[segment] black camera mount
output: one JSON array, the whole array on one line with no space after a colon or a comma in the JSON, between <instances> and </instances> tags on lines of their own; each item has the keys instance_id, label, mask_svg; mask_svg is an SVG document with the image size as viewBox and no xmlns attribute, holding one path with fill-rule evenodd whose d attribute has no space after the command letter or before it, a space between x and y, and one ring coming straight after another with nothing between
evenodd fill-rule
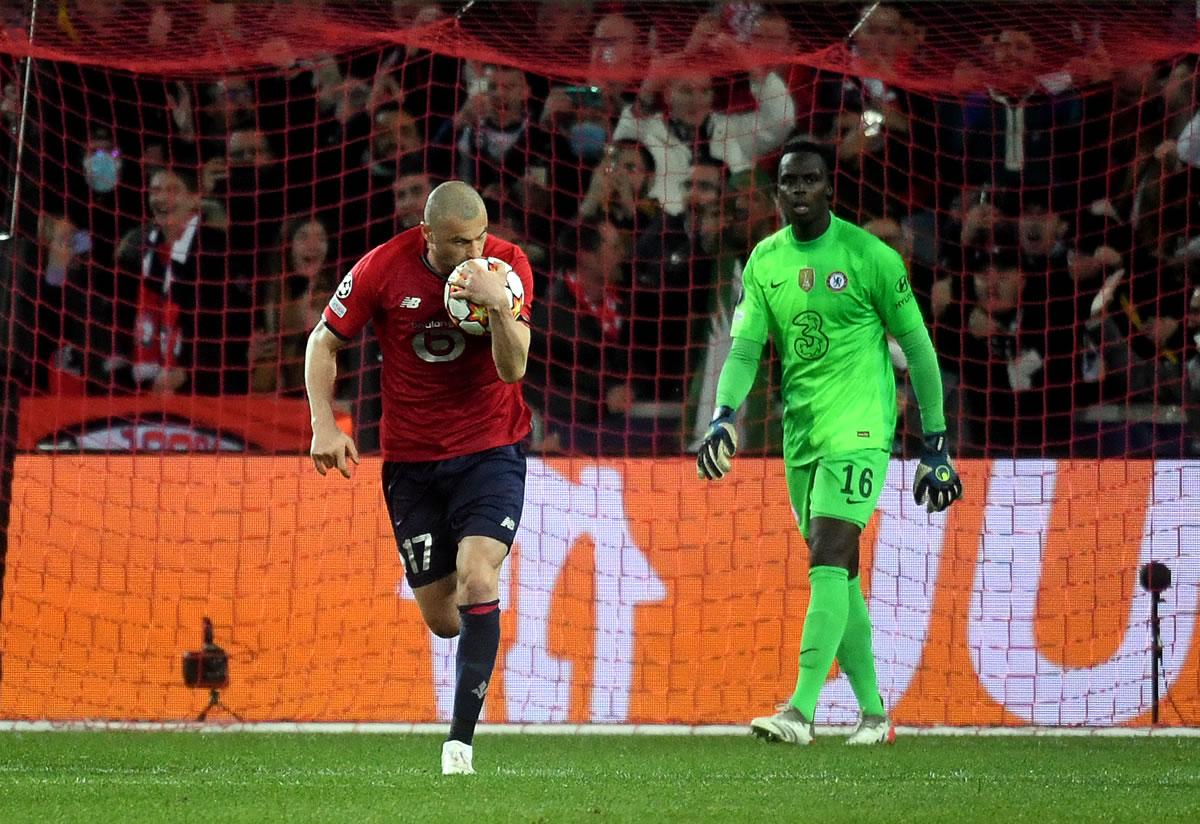
<instances>
[{"instance_id":1,"label":"black camera mount","mask_svg":"<svg viewBox=\"0 0 1200 824\"><path fill-rule=\"evenodd\" d=\"M1159 721L1159 701L1160 673L1163 649L1161 638L1161 624L1158 608L1162 598L1161 593L1171 586L1171 571L1166 565L1159 562L1152 561L1143 565L1139 571L1139 582L1142 588L1150 593L1151 667L1152 684L1151 689L1151 722L1156 725Z\"/></svg>"},{"instance_id":2,"label":"black camera mount","mask_svg":"<svg viewBox=\"0 0 1200 824\"><path fill-rule=\"evenodd\" d=\"M220 708L237 721L242 722L241 717L220 700L220 690L228 686L229 681L228 666L228 657L225 651L214 642L213 626L209 617L203 617L202 647L200 651L184 653L182 660L182 672L185 685L195 688L207 688L209 692L209 703L199 714L196 720L200 722L206 721L209 712L215 708Z\"/></svg>"}]
</instances>

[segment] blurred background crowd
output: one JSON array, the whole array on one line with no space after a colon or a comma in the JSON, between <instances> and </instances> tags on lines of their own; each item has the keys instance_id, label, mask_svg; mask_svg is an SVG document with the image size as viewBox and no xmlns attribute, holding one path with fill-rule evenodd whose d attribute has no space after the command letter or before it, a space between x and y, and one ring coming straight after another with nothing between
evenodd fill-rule
<instances>
[{"instance_id":1,"label":"blurred background crowd","mask_svg":"<svg viewBox=\"0 0 1200 824\"><path fill-rule=\"evenodd\" d=\"M972 35L971 58L925 70L935 45L910 7L885 3L847 7L846 72L819 71L797 61L797 7L763 2L679 5L672 38L621 2L522 4L543 49L579 52L587 75L570 81L400 45L299 58L285 37L263 38L236 3L62 0L44 24L81 43L120 29L130 48L168 49L180 34L254 46L271 69L217 76L133 74L69 62L36 60L27 95L21 60L0 64L0 151L10 174L21 142L24 183L13 244L14 343L30 393L303 393L304 341L342 275L365 251L420 222L425 195L442 179L466 179L485 195L492 233L521 244L535 268L534 342L525 391L538 420L532 447L549 453L678 454L694 445L710 417L742 266L754 244L780 227L772 184L781 149L793 137L828 143L836 156L834 211L878 236L904 256L942 363L952 430L962 454L1090 455L1141 450L1200 454L1200 125L1194 56L1115 60L1102 26L1065 25L1054 34L1073 48L1049 49L1045 33L1020 23ZM366 451L378 446L379 353L369 334L347 351L339 391ZM746 451L772 454L780 445L777 361L765 365L739 423ZM382 2L396 29L437 25L462 4ZM900 379L898 454L921 433L901 354L893 348ZM898 79L937 75L946 94ZM1141 427L1174 433L1167 441L1130 436ZM732 61L745 65L714 76L705 69ZM639 79L613 79L633 65Z\"/></svg>"}]
</instances>

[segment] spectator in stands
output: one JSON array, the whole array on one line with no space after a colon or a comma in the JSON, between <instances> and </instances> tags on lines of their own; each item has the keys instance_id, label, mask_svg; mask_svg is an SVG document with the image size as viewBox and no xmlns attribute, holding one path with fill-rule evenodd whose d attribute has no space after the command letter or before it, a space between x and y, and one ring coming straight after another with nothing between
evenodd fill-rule
<instances>
[{"instance_id":1,"label":"spectator in stands","mask_svg":"<svg viewBox=\"0 0 1200 824\"><path fill-rule=\"evenodd\" d=\"M316 87L315 144L316 162L314 166L311 158L300 158L306 169L297 169L294 178L302 180L315 173L314 202L318 208L330 210L329 218L332 224L341 227L362 227L366 221L366 203L369 193L368 163L370 142L374 121L368 106L371 92L370 84L363 78L343 73L340 65L331 59L317 61L312 74ZM339 233L337 257L344 260L356 258L367 250L360 245L366 240L362 232Z\"/></svg>"},{"instance_id":2,"label":"spectator in stands","mask_svg":"<svg viewBox=\"0 0 1200 824\"><path fill-rule=\"evenodd\" d=\"M741 275L753 246L780 228L774 182L770 175L758 168L731 175L723 205L727 217L721 220L722 236L709 240L708 251L714 253L714 278L707 305L695 319L684 420L684 434L688 451L692 451L710 428L712 412L716 405L716 390L721 366L725 361L731 344L730 331L733 313L741 292ZM775 423L776 406L767 386L775 376L770 368L760 373L739 414L739 453L755 454L777 451L781 430Z\"/></svg>"},{"instance_id":3,"label":"spectator in stands","mask_svg":"<svg viewBox=\"0 0 1200 824\"><path fill-rule=\"evenodd\" d=\"M109 41L122 25L122 13L127 12L123 0L72 0L71 3L61 3L55 22L59 30L75 44L86 44L90 47Z\"/></svg>"},{"instance_id":4,"label":"spectator in stands","mask_svg":"<svg viewBox=\"0 0 1200 824\"><path fill-rule=\"evenodd\" d=\"M266 286L261 313L250 344L251 391L303 396L304 392L304 355L308 335L316 324L337 283L337 271L332 264L329 232L320 219L315 217L300 217L286 221L276 245L271 276Z\"/></svg>"},{"instance_id":5,"label":"spectator in stands","mask_svg":"<svg viewBox=\"0 0 1200 824\"><path fill-rule=\"evenodd\" d=\"M542 109L542 122L555 131L569 132L573 151L576 156L594 164L616 124L624 107L634 101L627 89L627 82L612 76L613 71L628 71L629 67L644 64L644 37L633 20L616 12L604 16L598 20L592 36L590 56L591 75L585 84L556 86L548 93Z\"/></svg>"},{"instance_id":6,"label":"spectator in stands","mask_svg":"<svg viewBox=\"0 0 1200 824\"><path fill-rule=\"evenodd\" d=\"M423 146L415 118L402 109L389 107L376 110L373 117L374 125L367 153L364 160L369 167L372 180L388 184L395 180L399 161L402 156L420 152Z\"/></svg>"},{"instance_id":7,"label":"spectator in stands","mask_svg":"<svg viewBox=\"0 0 1200 824\"><path fill-rule=\"evenodd\" d=\"M437 54L406 44L386 49L377 55L368 53L363 59L370 65L358 66L359 60L352 61L353 71L374 78L371 95L371 108L398 106L417 119L417 127L423 143L430 144L459 108L460 99L459 88L462 61L447 55ZM407 31L423 29L437 24L444 16L438 4L430 2L398 0L392 4L392 18L396 29Z\"/></svg>"},{"instance_id":8,"label":"spectator in stands","mask_svg":"<svg viewBox=\"0 0 1200 824\"><path fill-rule=\"evenodd\" d=\"M755 245L780 228L779 212L775 197L775 186L769 175L755 170L732 175L730 180L733 208L732 218L728 223L724 240L727 248L744 261Z\"/></svg>"},{"instance_id":9,"label":"spectator in stands","mask_svg":"<svg viewBox=\"0 0 1200 824\"><path fill-rule=\"evenodd\" d=\"M1005 450L1015 447L1016 393L1007 368L1017 360L1018 307L1023 278L1013 255L988 261L981 270L952 281L952 307L948 315L961 315L965 320L961 345L961 377L964 398L972 423L963 434L970 433L959 446L964 453L984 454L989 447ZM1033 374L1041 365L1036 358L1027 358L1020 372L1013 375L1021 380L1019 386L1026 389Z\"/></svg>"},{"instance_id":10,"label":"spectator in stands","mask_svg":"<svg viewBox=\"0 0 1200 824\"><path fill-rule=\"evenodd\" d=\"M1021 323L1032 346L1040 352L1044 360L1041 380L1045 427L1041 441L1050 449L1067 449L1071 445L1064 439L1075 427L1071 410L1095 404L1099 398L1098 386L1087 379L1085 371L1086 330L1096 285L1078 279L1080 261L1088 256L1079 250L1073 227L1063 215L1053 210L1046 189L1032 189L1025 192L1015 227L1020 265L1029 282L1021 298L1032 305L1021 308ZM1038 433L1025 424L1026 441ZM1031 339L1039 328L1044 335L1041 341Z\"/></svg>"},{"instance_id":11,"label":"spectator in stands","mask_svg":"<svg viewBox=\"0 0 1200 824\"><path fill-rule=\"evenodd\" d=\"M987 184L998 189L1051 188L1055 210L1073 209L1078 201L1081 101L1071 85L1071 76L1065 72L1039 73L1045 62L1028 31L1010 27L984 42L983 77L969 77L962 82L987 83L985 90L970 95L962 107L947 107L941 114L946 130L942 139L950 155L964 154L968 183L975 185Z\"/></svg>"},{"instance_id":12,"label":"spectator in stands","mask_svg":"<svg viewBox=\"0 0 1200 824\"><path fill-rule=\"evenodd\" d=\"M623 106L631 102L626 81L613 78L608 72L625 69L632 66L644 66L646 57L644 33L632 19L620 13L610 13L599 18L593 31L590 49L590 65L595 75L588 84L598 88L606 103L605 108L618 116Z\"/></svg>"},{"instance_id":13,"label":"spectator in stands","mask_svg":"<svg viewBox=\"0 0 1200 824\"><path fill-rule=\"evenodd\" d=\"M1017 243L1021 256L1021 267L1028 272L1064 274L1070 269L1069 252L1073 247L1070 226L1063 216L1051 208L1047 191L1031 189L1024 192L1020 209L1015 218Z\"/></svg>"},{"instance_id":14,"label":"spectator in stands","mask_svg":"<svg viewBox=\"0 0 1200 824\"><path fill-rule=\"evenodd\" d=\"M742 48L714 17L706 16L699 21L684 51L668 59L674 68L666 80L662 71L663 55L657 68L653 63L634 103L626 107L613 134L614 139L635 139L647 146L655 158L656 173L651 192L669 214L679 215L686 209L681 183L687 180L692 163L720 161L732 172L744 171L766 153L782 144L795 125L795 105L781 77L756 66L750 69L750 91L757 104L753 110L734 114L714 111L712 79L700 69L685 72L684 65L703 65L706 52L718 52L726 58L743 53Z\"/></svg>"},{"instance_id":15,"label":"spectator in stands","mask_svg":"<svg viewBox=\"0 0 1200 824\"><path fill-rule=\"evenodd\" d=\"M910 36L910 27L899 9L891 5L870 5L853 39L854 74L822 74L819 80L817 105L821 111L836 113L833 134L837 146L838 170L835 189L838 205L861 220L889 215L904 216L914 209L934 207L934 172L939 162L932 149L936 144L936 108L931 100L888 83L887 79L907 74L915 43ZM936 178L947 183L947 170Z\"/></svg>"},{"instance_id":16,"label":"spectator in stands","mask_svg":"<svg viewBox=\"0 0 1200 824\"><path fill-rule=\"evenodd\" d=\"M203 87L198 129L191 123L192 92L190 84L176 83L171 105L176 122L185 137L196 140L203 160L226 154L228 137L238 129L255 130L258 117L257 103L254 85L249 78L237 75L229 75Z\"/></svg>"},{"instance_id":17,"label":"spectator in stands","mask_svg":"<svg viewBox=\"0 0 1200 824\"><path fill-rule=\"evenodd\" d=\"M687 210L679 215L666 213L637 239L632 296L635 388L637 398L658 404L657 435L674 443L681 433L679 427L686 382L700 359L699 343L703 340L716 277L721 240L726 228L725 195L729 178L728 166L712 159L697 158L685 183L682 200Z\"/></svg>"},{"instance_id":18,"label":"spectator in stands","mask_svg":"<svg viewBox=\"0 0 1200 824\"><path fill-rule=\"evenodd\" d=\"M211 196L222 206L227 219L227 229L230 251L252 263L252 270L230 273L241 280L238 285L249 292L256 288L254 284L267 273L271 266L270 257L286 210L284 169L275 157L265 134L256 127L232 130L227 137L227 154L205 163L205 172L212 182Z\"/></svg>"},{"instance_id":19,"label":"spectator in stands","mask_svg":"<svg viewBox=\"0 0 1200 824\"><path fill-rule=\"evenodd\" d=\"M753 17L748 27L741 31L734 27L742 47L761 54L777 55L780 62L770 70L783 80L794 103L796 114L794 129L797 133L810 133L813 129L812 120L815 108L814 82L815 74L814 69L789 61L798 50L790 24L784 15L775 10L760 8Z\"/></svg>"},{"instance_id":20,"label":"spectator in stands","mask_svg":"<svg viewBox=\"0 0 1200 824\"><path fill-rule=\"evenodd\" d=\"M1170 116L1169 135L1174 135L1155 148L1152 160L1145 165L1135 196L1132 214L1135 225L1135 244L1161 258L1179 255L1196 256L1200 254L1190 242L1197 234L1200 216L1197 212L1195 192L1200 180L1200 109L1190 100L1180 99L1194 94L1194 77L1182 74L1177 66L1167 83L1164 95Z\"/></svg>"},{"instance_id":21,"label":"spectator in stands","mask_svg":"<svg viewBox=\"0 0 1200 824\"><path fill-rule=\"evenodd\" d=\"M549 214L548 171L550 138L531 113L529 84L524 72L515 68L497 65L484 68L482 84L477 92L469 96L452 122L443 128L437 142L454 148L454 176L475 186L485 198L500 202L508 210L510 201L528 216L529 209L542 216ZM539 226L540 234L546 237L549 227Z\"/></svg>"},{"instance_id":22,"label":"spectator in stands","mask_svg":"<svg viewBox=\"0 0 1200 824\"><path fill-rule=\"evenodd\" d=\"M244 393L248 387L247 345L251 327L249 296L242 286L246 263L230 257L225 233L201 223L199 186L195 172L185 166L153 170L149 177L149 222L125 235L118 246L116 294L93 295L97 302L90 309L89 316L100 319L93 330L97 335L88 351L104 360L96 366L114 389L123 388L169 394L189 391L198 394Z\"/></svg>"},{"instance_id":23,"label":"spectator in stands","mask_svg":"<svg viewBox=\"0 0 1200 824\"><path fill-rule=\"evenodd\" d=\"M367 248L373 248L387 241L396 234L420 224L423 220L424 202L433 187L433 180L425 169L424 161L421 152L405 154L398 160L395 177L386 192L377 192L372 198Z\"/></svg>"},{"instance_id":24,"label":"spectator in stands","mask_svg":"<svg viewBox=\"0 0 1200 824\"><path fill-rule=\"evenodd\" d=\"M1072 393L1079 361L1081 325L1075 322L1072 304L1050 300L1047 279L1021 271L1019 252L1014 249L1003 249L965 277L951 279L951 304L945 315L947 327L953 327L958 317L963 319L960 376L964 402L971 420L963 433L964 446L981 453L989 449L1027 454L1066 451L1072 440Z\"/></svg>"},{"instance_id":25,"label":"spectator in stands","mask_svg":"<svg viewBox=\"0 0 1200 824\"><path fill-rule=\"evenodd\" d=\"M200 0L197 8L181 7L177 4L156 4L151 15L149 37L151 45L164 46L170 42L172 32L185 32L196 41L226 57L247 51L260 59L286 66L290 59L281 56L291 52L285 38L277 37L263 38L261 33L280 25L280 14L273 9L256 8L257 4L240 4L234 0ZM272 26L272 11L276 19Z\"/></svg>"},{"instance_id":26,"label":"spectator in stands","mask_svg":"<svg viewBox=\"0 0 1200 824\"><path fill-rule=\"evenodd\" d=\"M1104 330L1106 336L1116 335L1122 346L1104 345L1106 379L1104 389L1107 397L1160 404L1177 404L1183 402L1192 384L1185 384L1185 362L1191 347L1186 322L1197 281L1195 262L1184 256L1166 256L1157 248L1144 246L1135 250L1130 259L1128 273L1121 269L1106 283L1097 300L1100 317L1108 324Z\"/></svg>"},{"instance_id":27,"label":"spectator in stands","mask_svg":"<svg viewBox=\"0 0 1200 824\"><path fill-rule=\"evenodd\" d=\"M1145 158L1169 136L1163 78L1151 62L1132 63L1115 71L1113 81L1088 90L1083 99L1083 143L1079 161L1084 173L1081 182L1082 203L1097 213L1107 212L1127 218L1131 213L1133 192L1138 172Z\"/></svg>"},{"instance_id":28,"label":"spectator in stands","mask_svg":"<svg viewBox=\"0 0 1200 824\"><path fill-rule=\"evenodd\" d=\"M640 232L661 214L661 204L649 194L656 170L653 154L641 143L629 139L617 141L606 147L603 158L592 173L589 188L579 208L580 221L605 220L626 231Z\"/></svg>"},{"instance_id":29,"label":"spectator in stands","mask_svg":"<svg viewBox=\"0 0 1200 824\"><path fill-rule=\"evenodd\" d=\"M138 164L127 159L121 148L114 142L111 130L104 126L96 125L91 128L78 160L78 167L83 185L78 191L78 197L73 197L68 209L82 231L89 234L93 255L97 260L112 261L117 240L128 230L142 221L142 206L140 170Z\"/></svg>"},{"instance_id":30,"label":"spectator in stands","mask_svg":"<svg viewBox=\"0 0 1200 824\"><path fill-rule=\"evenodd\" d=\"M952 277L940 276L930 267L914 256L912 225L884 217L868 221L863 228L886 243L901 255L905 263L912 291L931 329L939 329L945 322L945 315L952 298ZM914 392L906 383L898 383L897 400L898 404L897 449L898 454L910 454L921 445L922 431ZM946 356L953 353L939 352L947 413L959 410L961 405L958 390L958 374L948 365ZM889 347L897 373L907 373L907 362L900 347L889 337ZM949 442L958 443L962 437L957 415L947 414L947 430Z\"/></svg>"},{"instance_id":31,"label":"spectator in stands","mask_svg":"<svg viewBox=\"0 0 1200 824\"><path fill-rule=\"evenodd\" d=\"M535 19L535 35L539 44L549 54L580 54L588 47L588 32L592 29L594 10L594 0L583 0L573 3L564 3L559 0L540 0L537 5Z\"/></svg>"},{"instance_id":32,"label":"spectator in stands","mask_svg":"<svg viewBox=\"0 0 1200 824\"><path fill-rule=\"evenodd\" d=\"M610 14L598 19L591 42L590 73L587 83L580 85L562 85L551 89L542 108L540 123L549 132L551 157L547 163L551 193L550 203L557 229L563 230L574 217L581 198L591 185L594 171L602 166L605 152L623 109L634 99L626 90L626 81L612 77L613 71L625 71L643 61L644 48L640 31L630 19L620 14Z\"/></svg>"},{"instance_id":33,"label":"spectator in stands","mask_svg":"<svg viewBox=\"0 0 1200 824\"><path fill-rule=\"evenodd\" d=\"M85 316L79 312L80 295L86 281L92 246L90 235L62 214L43 213L40 218L33 241L18 240L13 261L14 273L12 300L13 323L10 343L14 360L14 372L26 381L32 391L58 391L61 373L79 373L81 369L78 331Z\"/></svg>"},{"instance_id":34,"label":"spectator in stands","mask_svg":"<svg viewBox=\"0 0 1200 824\"><path fill-rule=\"evenodd\" d=\"M10 142L16 138L19 128L21 117L21 81L13 66L6 63L0 70L0 120L6 140ZM36 129L36 118L35 123L27 126L27 129Z\"/></svg>"},{"instance_id":35,"label":"spectator in stands","mask_svg":"<svg viewBox=\"0 0 1200 824\"><path fill-rule=\"evenodd\" d=\"M343 173L343 186L347 194L339 205L341 212L341 258L356 259L373 247L391 238L394 206L393 186L397 182L401 158L414 157L408 161L410 172L414 166L422 172L425 166L419 157L424 147L418 132L415 118L395 106L376 109L372 116L373 129L362 155Z\"/></svg>"},{"instance_id":36,"label":"spectator in stands","mask_svg":"<svg viewBox=\"0 0 1200 824\"><path fill-rule=\"evenodd\" d=\"M532 408L543 417L544 440L541 449L592 455L603 452L623 454L631 444L626 443L627 417L633 400L629 380L630 310L625 283L628 241L624 232L604 221L576 226L563 239L574 242L573 264L554 280L548 292L534 304L534 335L525 383Z\"/></svg>"}]
</instances>

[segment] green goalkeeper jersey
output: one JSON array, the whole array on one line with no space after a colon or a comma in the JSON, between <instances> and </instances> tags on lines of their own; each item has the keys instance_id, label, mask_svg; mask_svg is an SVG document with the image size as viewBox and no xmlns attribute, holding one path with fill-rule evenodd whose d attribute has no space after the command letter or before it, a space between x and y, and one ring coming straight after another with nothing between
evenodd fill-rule
<instances>
[{"instance_id":1,"label":"green goalkeeper jersey","mask_svg":"<svg viewBox=\"0 0 1200 824\"><path fill-rule=\"evenodd\" d=\"M780 356L783 369L782 397L784 404L784 455L787 466L800 466L825 456L863 449L891 449L896 420L896 385L885 333L899 337L924 323L908 281L905 265L898 253L866 231L831 214L831 225L819 238L801 243L788 225L756 245L744 269L742 296L733 317L731 335L765 344L770 336Z\"/></svg>"}]
</instances>

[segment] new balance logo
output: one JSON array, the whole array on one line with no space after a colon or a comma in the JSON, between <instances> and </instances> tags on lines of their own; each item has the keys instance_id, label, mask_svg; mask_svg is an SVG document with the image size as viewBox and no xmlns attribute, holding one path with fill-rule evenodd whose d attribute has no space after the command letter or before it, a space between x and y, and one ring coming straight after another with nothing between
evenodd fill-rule
<instances>
[{"instance_id":1,"label":"new balance logo","mask_svg":"<svg viewBox=\"0 0 1200 824\"><path fill-rule=\"evenodd\" d=\"M418 309L421 303L421 298L416 296L410 296L402 299L400 303L400 308L411 309Z\"/></svg>"},{"instance_id":2,"label":"new balance logo","mask_svg":"<svg viewBox=\"0 0 1200 824\"><path fill-rule=\"evenodd\" d=\"M513 531L515 531L516 525L514 520L510 517L505 517L501 522L501 526Z\"/></svg>"},{"instance_id":3,"label":"new balance logo","mask_svg":"<svg viewBox=\"0 0 1200 824\"><path fill-rule=\"evenodd\" d=\"M482 701L486 696L488 685L488 681L485 680L476 688L470 691L478 697Z\"/></svg>"}]
</instances>

